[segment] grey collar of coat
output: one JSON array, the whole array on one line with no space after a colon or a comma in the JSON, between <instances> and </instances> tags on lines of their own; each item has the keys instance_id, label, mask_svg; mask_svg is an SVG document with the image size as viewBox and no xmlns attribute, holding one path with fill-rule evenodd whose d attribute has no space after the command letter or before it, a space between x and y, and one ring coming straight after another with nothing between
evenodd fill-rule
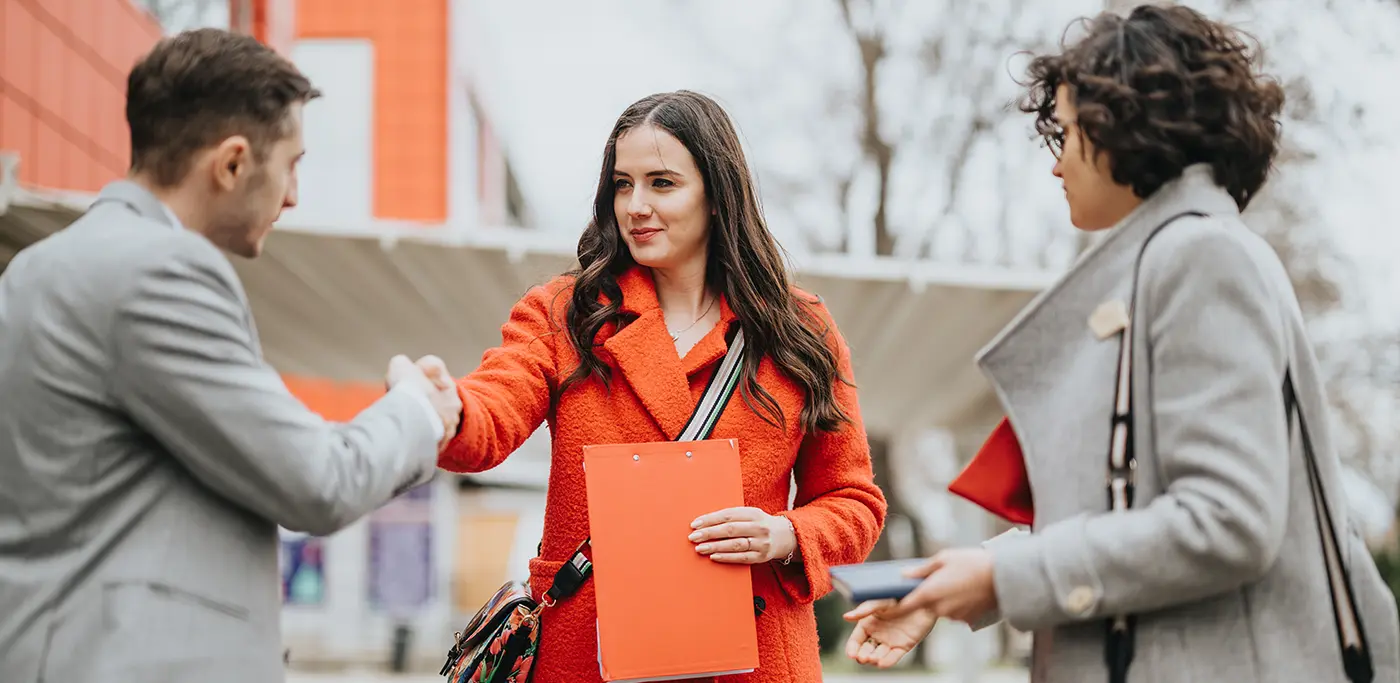
<instances>
[{"instance_id":1,"label":"grey collar of coat","mask_svg":"<svg viewBox=\"0 0 1400 683\"><path fill-rule=\"evenodd\" d=\"M1209 164L1195 164L1184 169L1182 175L1164 185L1115 226L1096 244L1084 252L1063 276L1034 299L977 354L977 362L984 370L1022 335L1031 331L1037 321L1052 321L1067 314L1073 314L1079 324L1084 324L1077 313L1083 302L1064 295L1065 290L1073 283L1096 272L1102 264L1117 261L1130 254L1134 257L1147 237L1157 225L1174 215L1188 211L1196 211L1209 215L1238 217L1239 212L1235 201L1224 188L1215 184Z\"/></svg>"},{"instance_id":2,"label":"grey collar of coat","mask_svg":"<svg viewBox=\"0 0 1400 683\"><path fill-rule=\"evenodd\" d=\"M137 183L130 180L119 180L110 183L103 188L94 202L93 207L110 202L123 203L144 218L155 221L173 228L180 227L179 221L165 204L149 191Z\"/></svg>"}]
</instances>

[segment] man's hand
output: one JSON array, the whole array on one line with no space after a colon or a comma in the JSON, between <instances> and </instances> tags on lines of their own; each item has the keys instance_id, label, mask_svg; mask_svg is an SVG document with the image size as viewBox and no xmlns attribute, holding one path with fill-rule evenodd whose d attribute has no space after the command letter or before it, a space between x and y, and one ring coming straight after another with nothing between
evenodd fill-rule
<instances>
[{"instance_id":1,"label":"man's hand","mask_svg":"<svg viewBox=\"0 0 1400 683\"><path fill-rule=\"evenodd\" d=\"M462 405L454 383L443 362L435 356L425 356L415 363L402 354L391 358L385 383L391 389L400 383L409 383L422 390L443 422L444 428L443 440L439 444L440 451L457 433L462 411Z\"/></svg>"}]
</instances>

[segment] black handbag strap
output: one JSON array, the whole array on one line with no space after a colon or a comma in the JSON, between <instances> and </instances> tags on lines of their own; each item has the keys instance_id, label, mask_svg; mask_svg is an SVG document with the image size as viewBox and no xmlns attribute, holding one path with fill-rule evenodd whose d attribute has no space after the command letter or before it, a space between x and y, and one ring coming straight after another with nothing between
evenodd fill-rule
<instances>
[{"instance_id":1,"label":"black handbag strap","mask_svg":"<svg viewBox=\"0 0 1400 683\"><path fill-rule=\"evenodd\" d=\"M737 387L742 373L745 342L742 327L735 333L719 366L712 375L688 422L675 441L698 441L708 439ZM574 594L591 575L593 566L591 560L586 553L590 544L590 539L585 539L555 575L551 588L540 598L543 606L550 606Z\"/></svg>"},{"instance_id":2,"label":"black handbag strap","mask_svg":"<svg viewBox=\"0 0 1400 683\"><path fill-rule=\"evenodd\" d=\"M1283 391L1285 399L1286 417L1291 428L1293 416L1297 417L1315 513L1323 548L1323 554L1334 611L1334 621L1342 654L1343 669L1352 683L1370 683L1374 677L1374 668L1364 628L1361 622L1351 578L1343 560L1343 549L1336 535L1334 522L1328 499L1324 492L1319 467L1302 407L1297 397L1290 369L1285 372Z\"/></svg>"},{"instance_id":3,"label":"black handbag strap","mask_svg":"<svg viewBox=\"0 0 1400 683\"><path fill-rule=\"evenodd\" d=\"M1316 457L1301 406L1297 402L1290 369L1285 371L1283 386L1287 420L1291 428L1293 414L1297 416L1316 517L1319 525L1344 670L1351 683L1372 683L1374 671L1369 649L1359 616L1350 577L1342 560L1343 552L1336 536L1328 500L1323 489ZM1120 334L1120 347L1108 463L1108 503L1111 511L1125 511L1131 508L1134 499L1136 462L1132 404L1132 373L1133 325L1141 263L1148 244L1167 226L1182 217L1206 215L1195 211L1172 216L1154 229L1141 247L1134 265L1128 322ZM1108 620L1105 644L1105 662L1108 667L1110 683L1126 683L1128 670L1134 655L1135 620L1133 615L1118 615Z\"/></svg>"},{"instance_id":4,"label":"black handbag strap","mask_svg":"<svg viewBox=\"0 0 1400 683\"><path fill-rule=\"evenodd\" d=\"M1141 263L1148 244L1167 226L1181 218L1189 216L1203 216L1198 212L1185 212L1170 217L1153 229L1144 242L1135 260L1127 310L1127 321L1120 333L1120 348L1111 426L1108 465L1108 506L1111 511L1125 511L1131 508L1135 493L1135 472L1136 466L1132 403L1132 359L1134 316ZM1135 634L1135 618L1131 615L1118 615L1108 621L1105 642L1105 662L1108 668L1110 683L1126 683L1128 670L1134 656Z\"/></svg>"}]
</instances>

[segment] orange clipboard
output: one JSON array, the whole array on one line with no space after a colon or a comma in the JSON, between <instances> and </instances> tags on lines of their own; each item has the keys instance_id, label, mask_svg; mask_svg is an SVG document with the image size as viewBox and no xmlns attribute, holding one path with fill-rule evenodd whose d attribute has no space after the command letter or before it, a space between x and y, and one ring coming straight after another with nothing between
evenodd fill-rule
<instances>
[{"instance_id":1,"label":"orange clipboard","mask_svg":"<svg viewBox=\"0 0 1400 683\"><path fill-rule=\"evenodd\" d=\"M585 446L584 457L596 599L600 673L604 681L622 683L718 676L754 671L759 664L750 566L718 563L698 553L689 538L692 522L703 514L744 505L738 443L730 439Z\"/></svg>"}]
</instances>

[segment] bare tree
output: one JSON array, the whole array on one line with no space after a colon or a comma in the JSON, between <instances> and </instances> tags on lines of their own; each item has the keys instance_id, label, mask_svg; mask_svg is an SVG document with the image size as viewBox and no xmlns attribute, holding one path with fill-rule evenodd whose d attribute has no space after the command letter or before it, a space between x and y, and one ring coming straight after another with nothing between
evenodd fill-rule
<instances>
[{"instance_id":1,"label":"bare tree","mask_svg":"<svg viewBox=\"0 0 1400 683\"><path fill-rule=\"evenodd\" d=\"M1005 186L1026 140L1004 132L1028 120L1011 105L1017 93L1007 56L1022 50L1040 51L1062 36L1044 32L1044 26L1065 27L1068 17L1047 17L1044 6L1023 1L919 3L920 16L911 16L914 6L897 0L835 0L859 64L849 96L859 114L855 132L864 165L874 170L873 209L869 214L877 255L911 253L902 243L914 242L917 255L936 258L931 245L950 231L969 231L957 218L971 181L967 170L979 145L988 147L997 160L995 173L977 178ZM1333 240L1337 228L1323 209L1330 200L1308 185L1327 168L1313 168L1316 157L1367 144L1346 144L1361 135L1349 125L1365 117L1364 107L1352 103L1360 94L1337 83L1323 83L1301 64L1269 63L1289 75L1285 131L1280 171L1246 214L1246 222L1270 242L1286 266L1313 334L1349 460L1393 493L1400 493L1400 474L1395 451L1400 444L1400 421L1377 413L1377 401L1400 407L1400 329L1365 319L1365 284L1355 280L1356 268ZM957 97L958 105L931 108L935 116L923 120L893 109L883 91L908 87ZM896 79L887 65L900 51L896 34L907 21L928 21L919 45L916 73ZM1249 25L1271 54L1294 54L1290 47L1316 38L1295 30L1295 20ZM915 225L900 225L894 216L910 214L897 205L910 200L891 190L897 184L913 185L942 199ZM1221 7L1202 9L1228 19L1250 22L1262 6L1288 5L1287 0L1221 0ZM978 237L997 236L999 263L1018 260L1006 250L1014 241L1011 221L1002 213ZM976 238L961 238L960 260L975 261ZM839 182L846 205L859 200L851 193L852 175ZM1003 210L1016 199L1008 192L1000 196ZM920 163L900 167L899 160L914 155ZM1128 3L1110 0L1108 7L1122 11ZM1362 33L1364 22L1354 22L1347 30ZM1041 24L1041 32L1023 30L1027 24ZM1315 88L1331 88L1322 98ZM1089 244L1079 240L1076 251Z\"/></svg>"},{"instance_id":2,"label":"bare tree","mask_svg":"<svg viewBox=\"0 0 1400 683\"><path fill-rule=\"evenodd\" d=\"M1400 430L1392 416L1385 414L1385 406L1400 406L1400 329L1366 320L1364 286L1356 281L1354 265L1326 234L1327 224L1321 221L1316 210L1303 203L1288 181L1267 188L1245 214L1246 222L1270 243L1287 269L1301 308L1309 325L1310 336L1327 384L1329 403L1340 430L1342 456L1395 497L1400 491L1400 478L1396 470L1396 449L1400 444Z\"/></svg>"},{"instance_id":3,"label":"bare tree","mask_svg":"<svg viewBox=\"0 0 1400 683\"><path fill-rule=\"evenodd\" d=\"M879 255L890 255L894 252L895 238L890 230L888 213L889 186L894 147L883 137L881 130L882 117L878 94L880 84L879 73L881 65L888 53L886 30L877 14L875 0L838 0L843 20L855 43L861 67L859 86L859 107L861 122L859 137L861 149L866 159L874 165L877 175L876 206L872 220L875 237L875 252ZM848 189L851 182L848 178L844 183Z\"/></svg>"},{"instance_id":4,"label":"bare tree","mask_svg":"<svg viewBox=\"0 0 1400 683\"><path fill-rule=\"evenodd\" d=\"M681 6L688 26L712 25L692 38L703 45L699 52L716 71L731 73L729 106L741 122L765 121L762 137L750 139L768 213L775 227L801 226L785 236L814 252L835 252L1038 267L1063 265L1074 254L1073 233L1043 230L1051 218L1065 213L1058 196L1030 178L1049 169L1051 157L1035 146L1029 124L1011 105L1019 89L1011 78L1017 50L1048 46L1073 14L1099 0L1036 3L1030 0L837 0L827 3L765 3L767 30L744 34L745 25L708 19L698 3ZM1025 186L1038 195L1005 202L1012 189ZM982 199L986 187L1006 194Z\"/></svg>"},{"instance_id":5,"label":"bare tree","mask_svg":"<svg viewBox=\"0 0 1400 683\"><path fill-rule=\"evenodd\" d=\"M1275 174L1243 218L1272 245L1289 273L1327 383L1329 401L1339 428L1341 455L1395 498L1400 494L1400 473L1397 469L1400 427L1392 411L1400 408L1400 325L1373 313L1373 283L1357 266L1354 256L1341 251L1335 237L1343 230L1381 230L1390 213L1383 185L1365 186L1367 164L1376 162L1386 170L1400 141L1391 133L1389 114L1374 105L1365 84L1367 71L1383 73L1394 69L1398 61L1389 56L1389 34L1400 27L1400 9L1380 6L1322 9L1310 21L1316 32L1297 31L1298 18L1275 17L1259 9L1288 4L1285 0L1220 0L1219 17L1247 23L1263 54L1266 72L1278 74L1286 93L1283 145ZM1331 35L1347 41L1352 61L1332 76L1299 56L1304 46L1330 29L1341 29ZM1358 174L1348 192L1335 193L1325 186L1340 173ZM1351 205L1364 207L1360 215L1379 219L1378 224L1347 224L1356 213L1336 209Z\"/></svg>"},{"instance_id":6,"label":"bare tree","mask_svg":"<svg viewBox=\"0 0 1400 683\"><path fill-rule=\"evenodd\" d=\"M1023 0L836 0L827 4L795 3L772 23L784 28L755 38L773 51L758 65L749 51L739 58L717 40L702 54L738 76L732 85L740 120L768 120L761 139L752 139L769 214L802 225L797 237L812 251L872 252L878 255L1036 267L1062 267L1090 241L1072 228L1058 188L1035 177L1049 171L1051 156L1037 146L1029 118L1013 107L1020 92L1017 52L1053 49L1075 17L1090 16L1105 8L1128 10L1127 0L1077 0L1052 3ZM1355 270L1331 238L1337 224L1319 205L1332 199L1307 186L1327 170L1311 167L1317 154L1336 156L1340 140L1356 134L1342 112L1358 92L1328 93L1324 110L1313 95L1321 74L1303 61L1275 65L1297 77L1287 82L1289 104L1281 169L1244 218L1279 251L1311 326L1349 458L1391 492L1400 487L1394 450L1400 442L1400 420L1376 414L1377 404L1400 408L1400 333L1358 318L1364 286L1350 279ZM1312 54L1307 50L1289 50L1317 38L1297 30L1301 22L1353 22L1344 32L1365 31L1365 22L1340 9L1319 9L1304 0L1215 0L1200 0L1203 12L1252 22L1249 27L1275 54ZM898 476L882 434L872 434L872 461L881 485ZM919 519L894 487L885 485L893 528ZM888 557L896 545L885 537L873 557ZM732 38L733 26L715 25L715 34Z\"/></svg>"},{"instance_id":7,"label":"bare tree","mask_svg":"<svg viewBox=\"0 0 1400 683\"><path fill-rule=\"evenodd\" d=\"M1008 77L1009 57L1019 49L1045 47L1052 34L1017 29L1029 23L1027 13L1046 14L1027 0L961 1L838 0L841 22L857 60L854 83L846 87L857 112L855 131L862 162L836 180L845 213L869 217L876 256L936 257L934 243L943 231L960 231L956 261L974 261L979 239L990 236L999 244L992 259L1005 264L1014 261L1007 200L991 216L991 229L975 231L949 218L964 207L964 184L971 179L1010 187L1009 174L1031 146L1024 117L1012 105L1018 86ZM891 519L904 521L915 530L916 552L927 552L918 516L893 487L886 487ZM872 435L872 458L878 479L888 482L897 475L881 436ZM975 151L993 150L992 171L976 176L967 172ZM921 211L900 210L897 204L910 204L913 194L936 194L937 202ZM886 89L943 94L939 101L887 95ZM863 170L874 178L865 201L853 191ZM889 543L881 542L872 557L890 557ZM910 31L910 22L926 27ZM902 194L894 185L902 180Z\"/></svg>"}]
</instances>

